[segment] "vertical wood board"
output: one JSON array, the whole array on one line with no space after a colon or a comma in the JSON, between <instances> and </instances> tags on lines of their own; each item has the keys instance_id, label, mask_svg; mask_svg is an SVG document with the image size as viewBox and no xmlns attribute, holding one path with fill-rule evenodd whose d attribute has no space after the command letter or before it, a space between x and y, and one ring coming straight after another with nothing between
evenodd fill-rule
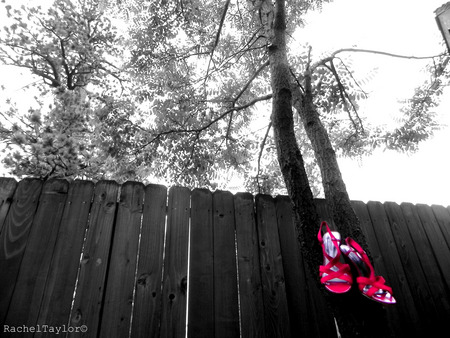
<instances>
[{"instance_id":1,"label":"vertical wood board","mask_svg":"<svg viewBox=\"0 0 450 338\"><path fill-rule=\"evenodd\" d=\"M5 219L3 230L0 235L0 299L0 325L4 323L16 282L29 234L37 207L42 187L42 180L37 180L26 179L19 182L17 188L14 193L12 204Z\"/></svg>"},{"instance_id":2,"label":"vertical wood board","mask_svg":"<svg viewBox=\"0 0 450 338\"><path fill-rule=\"evenodd\" d=\"M313 317L312 322L308 324L313 326L316 332L313 334L318 337L333 337L337 335L334 317L333 316L328 309L328 306L322 294L323 290L319 290L317 281L320 281L319 266L312 278L305 261L305 274L307 275L307 279L309 302ZM320 220L320 222L325 221L328 223L332 231L338 231L337 227L332 218L329 208L325 199L316 199L315 204ZM322 250L318 239L316 242L318 250ZM320 224L316 224L317 233L318 233ZM324 288L324 286L320 284L320 288ZM315 277L315 281L311 279Z\"/></svg>"},{"instance_id":3,"label":"vertical wood board","mask_svg":"<svg viewBox=\"0 0 450 338\"><path fill-rule=\"evenodd\" d=\"M393 288L393 293L399 303L401 303L404 309L410 309L407 311L400 311L400 325L405 327L405 332L413 333L414 332L421 332L420 316L407 279L401 261L395 241L393 237L390 224L383 206L380 202L369 202L367 206L372 222L372 224L379 247L383 255L385 272L376 266L375 271L375 275L382 275L386 280L386 284Z\"/></svg>"},{"instance_id":4,"label":"vertical wood board","mask_svg":"<svg viewBox=\"0 0 450 338\"><path fill-rule=\"evenodd\" d=\"M166 244L164 266L162 304L161 337L184 338L186 329L187 286L188 252L190 204L190 190L186 188L176 187L172 187L169 191L169 195Z\"/></svg>"},{"instance_id":5,"label":"vertical wood board","mask_svg":"<svg viewBox=\"0 0 450 338\"><path fill-rule=\"evenodd\" d=\"M100 337L112 338L115 337L119 338L128 336L130 329L137 258L140 231L142 218L144 198L144 187L142 183L132 182L126 182L122 186L116 219L106 285L105 299L102 313Z\"/></svg>"},{"instance_id":6,"label":"vertical wood board","mask_svg":"<svg viewBox=\"0 0 450 338\"><path fill-rule=\"evenodd\" d=\"M42 325L57 326L68 324L80 257L89 215L94 186L93 182L85 181L75 181L70 185L67 199L58 234L49 274L38 319L38 324ZM41 336L40 334L35 334L35 338Z\"/></svg>"},{"instance_id":7,"label":"vertical wood board","mask_svg":"<svg viewBox=\"0 0 450 338\"><path fill-rule=\"evenodd\" d=\"M213 226L214 248L214 305L215 327L215 337L218 338L222 337L226 338L239 337L239 313L238 306L237 275L235 238L235 227L234 200L233 196L230 192L220 191L213 192Z\"/></svg>"},{"instance_id":8,"label":"vertical wood board","mask_svg":"<svg viewBox=\"0 0 450 338\"><path fill-rule=\"evenodd\" d=\"M405 218L407 227L412 240L426 278L428 286L431 291L432 298L428 301L434 304L438 313L434 321L434 326L438 327L437 322L446 323L450 309L450 295L448 292L446 285L440 272L438 266L436 259L424 229L423 228L416 207L410 203L402 203L401 206L402 212Z\"/></svg>"},{"instance_id":9,"label":"vertical wood board","mask_svg":"<svg viewBox=\"0 0 450 338\"><path fill-rule=\"evenodd\" d=\"M6 324L13 326L23 325L32 326L36 325L53 254L56 240L63 212L68 190L68 185L67 181L59 180L50 180L45 182L39 201L39 205L34 218L20 268L10 306L6 320Z\"/></svg>"},{"instance_id":10,"label":"vertical wood board","mask_svg":"<svg viewBox=\"0 0 450 338\"><path fill-rule=\"evenodd\" d=\"M430 328L429 333L433 328L432 323L434 318L437 314L434 304L429 301L431 298L431 291L428 286L420 261L417 254L405 220L403 214L399 205L392 202L385 202L384 206L390 225L403 268L415 303L422 323Z\"/></svg>"},{"instance_id":11,"label":"vertical wood board","mask_svg":"<svg viewBox=\"0 0 450 338\"><path fill-rule=\"evenodd\" d=\"M287 300L286 295L283 266L277 224L276 211L274 201L272 197L267 195L256 195L256 202L257 227L258 231L260 259L263 290L265 321L266 335L270 337L291 337Z\"/></svg>"},{"instance_id":12,"label":"vertical wood board","mask_svg":"<svg viewBox=\"0 0 450 338\"><path fill-rule=\"evenodd\" d=\"M4 222L12 201L13 199L14 193L17 187L17 182L12 178L6 178L0 177L0 235L1 235L3 227Z\"/></svg>"},{"instance_id":13,"label":"vertical wood board","mask_svg":"<svg viewBox=\"0 0 450 338\"><path fill-rule=\"evenodd\" d=\"M446 284L447 290L450 290L450 249L447 245L447 243L442 233L438 223L431 208L427 205L420 204L416 206L421 222L436 258L437 263L444 280Z\"/></svg>"},{"instance_id":14,"label":"vertical wood board","mask_svg":"<svg viewBox=\"0 0 450 338\"><path fill-rule=\"evenodd\" d=\"M159 337L159 333L161 317L162 283L164 242L166 218L167 188L161 185L147 185L145 189L144 205L139 256L135 301L131 333L132 337Z\"/></svg>"},{"instance_id":15,"label":"vertical wood board","mask_svg":"<svg viewBox=\"0 0 450 338\"><path fill-rule=\"evenodd\" d=\"M308 292L307 279L303 258L300 251L300 244L298 241L298 234L295 228L291 200L286 196L276 198L276 209L278 229L280 240L280 246L282 255L283 269L285 278L285 282L291 329L291 334L296 337L309 337L314 335L313 330L309 323L313 324L314 316L308 303Z\"/></svg>"},{"instance_id":16,"label":"vertical wood board","mask_svg":"<svg viewBox=\"0 0 450 338\"><path fill-rule=\"evenodd\" d=\"M241 324L242 338L248 338L252 337L259 338L266 337L264 321L264 308L261 279L259 255L259 244L256 226L254 203L252 194L247 193L240 193L235 195L234 201L235 209L237 248L239 279Z\"/></svg>"},{"instance_id":17,"label":"vertical wood board","mask_svg":"<svg viewBox=\"0 0 450 338\"><path fill-rule=\"evenodd\" d=\"M437 221L438 221L442 234L444 237L446 241L448 247L450 248L450 214L449 210L442 206L438 205L432 205L432 209Z\"/></svg>"},{"instance_id":18,"label":"vertical wood board","mask_svg":"<svg viewBox=\"0 0 450 338\"><path fill-rule=\"evenodd\" d=\"M375 270L375 274L378 275L384 276L388 285L392 287L389 279L386 274L385 260L389 259L389 258L379 245L370 214L366 204L360 201L352 201L352 206L360 222L364 236L367 240L371 255L371 262ZM401 312L407 310L400 301L396 306L390 307L385 307L388 319L388 323L387 323L396 336L402 336L404 333L404 329L399 324L401 321ZM393 292L394 296L398 298L398 292L394 287Z\"/></svg>"},{"instance_id":19,"label":"vertical wood board","mask_svg":"<svg viewBox=\"0 0 450 338\"><path fill-rule=\"evenodd\" d=\"M207 338L214 337L214 253L213 230L213 216L212 193L205 189L193 189L191 196L191 221L190 240L191 244L190 255L189 283L188 326L188 337L197 338Z\"/></svg>"},{"instance_id":20,"label":"vertical wood board","mask_svg":"<svg viewBox=\"0 0 450 338\"><path fill-rule=\"evenodd\" d=\"M68 337L88 337L97 336L105 288L105 282L113 229L116 212L117 202L119 187L117 183L112 181L101 181L95 185L95 191L90 214L87 234L80 265L79 274L75 298L70 320L70 325L74 327L80 327L84 324L87 328L87 332L82 334L76 333L69 333Z\"/></svg>"}]
</instances>

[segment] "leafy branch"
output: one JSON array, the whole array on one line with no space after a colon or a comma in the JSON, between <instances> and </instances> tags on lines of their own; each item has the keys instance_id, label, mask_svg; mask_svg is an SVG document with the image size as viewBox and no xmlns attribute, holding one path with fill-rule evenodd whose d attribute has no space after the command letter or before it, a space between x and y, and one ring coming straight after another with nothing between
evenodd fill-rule
<instances>
[{"instance_id":1,"label":"leafy branch","mask_svg":"<svg viewBox=\"0 0 450 338\"><path fill-rule=\"evenodd\" d=\"M204 125L198 128L194 128L190 129L182 128L172 129L165 131L159 133L148 142L144 144L141 148L142 149L158 140L164 136L172 134L193 133L199 134L221 120L223 120L225 117L234 112L243 110L252 106L258 102L268 100L272 98L272 94L269 94L256 98L246 104L236 107L227 110L214 119L213 119Z\"/></svg>"}]
</instances>

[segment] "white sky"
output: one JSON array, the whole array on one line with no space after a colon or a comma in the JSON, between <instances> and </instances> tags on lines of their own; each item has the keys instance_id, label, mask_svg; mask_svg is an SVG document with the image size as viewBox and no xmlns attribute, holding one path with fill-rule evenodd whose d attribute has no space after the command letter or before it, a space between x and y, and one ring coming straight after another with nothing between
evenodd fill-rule
<instances>
[{"instance_id":1,"label":"white sky","mask_svg":"<svg viewBox=\"0 0 450 338\"><path fill-rule=\"evenodd\" d=\"M338 0L324 6L322 13L314 14L307 18L307 25L304 30L304 37L309 40L313 49L326 53L342 48L356 47L383 51L405 55L424 56L438 55L444 51L440 44L442 39L435 20L434 11L443 4L445 0ZM408 156L394 151L377 151L374 156L363 158L362 163L355 160L343 159L339 161L342 173L351 199L360 200L391 201L450 205L450 177L450 153L448 148L450 143L450 128L446 127L441 130L430 140L421 144L419 152ZM378 123L388 124L401 106L398 101L412 96L413 90L425 77L421 71L428 62L392 58L381 56L364 56L359 54L354 56L356 66L359 59L363 70L378 69L376 77L364 88L370 92L370 97L360 109ZM447 89L437 110L442 124L450 125L450 91Z\"/></svg>"},{"instance_id":2,"label":"white sky","mask_svg":"<svg viewBox=\"0 0 450 338\"><path fill-rule=\"evenodd\" d=\"M425 56L441 54L443 50L440 44L442 39L434 17L434 10L441 6L446 0L335 0L332 4L324 4L322 13L315 13L307 17L307 26L301 31L299 39L309 42L316 54L331 52L337 49L353 47L372 49L406 55ZM389 151L385 152L378 151L374 156L364 158L360 164L357 160L341 159L340 165L351 199L367 201L371 200L450 205L450 179L449 160L450 128L446 127L437 133L433 139L421 144L419 153L407 155ZM354 57L356 67L361 67L361 73L377 69L375 78L363 88L370 93L370 98L361 108L361 112L367 113L375 122L389 124L399 108L398 100L406 99L412 95L413 89L423 81L424 75L421 70L427 62L360 54ZM21 77L4 67L0 67L0 84L7 85L9 93L20 93L20 88L29 83L29 78ZM438 110L441 123L450 125L450 92L448 89ZM28 0L14 0L15 5L33 2ZM0 19L4 14L4 9L0 8Z\"/></svg>"}]
</instances>

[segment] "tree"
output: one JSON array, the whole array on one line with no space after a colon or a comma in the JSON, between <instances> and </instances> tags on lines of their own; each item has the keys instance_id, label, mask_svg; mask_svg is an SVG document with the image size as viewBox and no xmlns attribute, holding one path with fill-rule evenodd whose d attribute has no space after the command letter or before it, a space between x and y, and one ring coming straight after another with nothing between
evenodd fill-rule
<instances>
[{"instance_id":1,"label":"tree","mask_svg":"<svg viewBox=\"0 0 450 338\"><path fill-rule=\"evenodd\" d=\"M448 58L444 55L431 70L433 80L418 90L406 108L403 124L393 131L371 129L358 114L358 102L366 96L342 53L373 52L354 49L340 50L327 57L316 60L309 46L303 46L301 54L290 49L290 37L301 22L302 15L309 9L321 6L321 1L197 1L153 1L130 0L114 2L108 13L113 13L127 24L127 39L108 40L99 49L108 51L110 46L121 46L130 56L124 67L113 66L106 55L79 53L93 42L86 40L74 49L75 55L68 73L64 65L64 48L52 49L40 45L38 55L31 48L26 52L31 61L20 60L20 51L7 49L6 59L20 66L27 66L49 86L62 82L66 85L65 94L57 95L57 109L46 115L52 121L48 133L58 130L63 137L55 147L59 149L75 149L62 157L75 165L73 171L59 164L61 175L99 177L140 178L151 172L155 176L171 176L171 182L195 186L216 187L216 174L233 168L251 178L261 192L273 192L273 186L283 182L293 203L302 250L314 275L322 261L320 249L316 242L316 233L320 223L315 208L309 173L314 172L305 154L312 149L320 171L324 193L342 237L350 236L367 248L358 220L352 209L337 163L336 153L356 154L381 146L409 149L432 133L436 125L428 109L434 105L445 81ZM364 303L360 296L351 293L344 304L331 295L325 294L343 336L384 336L381 310L378 305ZM113 77L127 94L122 102L112 88L89 95L99 103L81 109L83 118L68 119L87 102L81 99L82 92L102 89L105 76ZM13 142L31 148L36 141L46 144L50 142L44 128L25 139L19 132ZM80 8L91 2L97 23L106 20L97 1L80 2ZM85 142L76 143L77 148L65 143L86 136L92 150L79 149ZM28 131L41 124L39 114L30 111ZM268 119L256 128L263 130L262 135L252 136L253 126L262 115ZM69 80L71 70L89 75L80 82ZM52 157L47 153L39 152L35 163L41 163ZM50 61L57 57L61 75L56 76ZM100 169L102 162L111 159L110 174ZM48 35L50 25L38 21L36 25ZM264 112L263 103L272 101L271 114ZM86 74L77 67L80 61L90 69ZM255 174L249 159L253 156L257 163ZM55 47L66 41L57 34ZM44 66L35 67L34 59L38 56ZM22 161L19 154L11 157L14 164ZM33 164L25 161L22 166L27 171ZM59 17L58 22L73 21L68 17ZM306 139L305 134L310 142L299 146L299 140ZM84 167L93 157L97 164ZM57 4L67 5L68 1L58 0ZM269 155L276 154L277 165ZM91 157L80 160L80 153ZM70 13L78 13L81 9L73 8ZM11 39L1 41L7 46ZM37 173L46 169L37 167ZM11 110L11 117L18 113ZM108 32L108 25L102 33Z\"/></svg>"},{"instance_id":2,"label":"tree","mask_svg":"<svg viewBox=\"0 0 450 338\"><path fill-rule=\"evenodd\" d=\"M34 97L37 104L26 116L17 111L16 105L11 104L8 110L1 112L4 121L1 126L3 131L2 138L7 144L8 153L4 161L16 176L29 175L44 177L77 177L99 178L112 169L103 166L108 163L118 173L116 158L125 157L126 147L135 132L127 132L136 127L128 120L134 108L131 100L122 93L127 83L118 60L122 58L120 47L120 37L113 28L110 21L99 9L98 2L55 0L54 5L45 12L39 7L13 9L9 4L5 7L11 26L5 26L6 37L0 39L0 58L4 64L27 69L38 79L35 84L38 94ZM116 143L121 143L122 154L111 146ZM125 131L131 136L125 140L120 136ZM103 168L100 173L99 166Z\"/></svg>"}]
</instances>

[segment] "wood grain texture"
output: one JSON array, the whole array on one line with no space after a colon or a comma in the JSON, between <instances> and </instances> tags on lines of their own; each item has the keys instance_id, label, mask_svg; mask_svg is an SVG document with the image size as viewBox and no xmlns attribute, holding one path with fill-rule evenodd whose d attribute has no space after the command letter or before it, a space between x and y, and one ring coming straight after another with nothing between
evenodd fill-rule
<instances>
[{"instance_id":1,"label":"wood grain texture","mask_svg":"<svg viewBox=\"0 0 450 338\"><path fill-rule=\"evenodd\" d=\"M447 245L450 249L450 211L446 208L442 206L438 205L432 205L431 207L433 212L440 227L441 232L447 243Z\"/></svg>"},{"instance_id":2,"label":"wood grain texture","mask_svg":"<svg viewBox=\"0 0 450 338\"><path fill-rule=\"evenodd\" d=\"M277 224L275 204L273 198L267 195L256 195L256 204L257 226L258 232L261 272L261 276L263 288L265 323L266 335L269 337L291 337L288 309L285 287L285 282L281 252Z\"/></svg>"},{"instance_id":3,"label":"wood grain texture","mask_svg":"<svg viewBox=\"0 0 450 338\"><path fill-rule=\"evenodd\" d=\"M0 284L0 325L4 323L16 282L29 234L37 207L42 187L42 180L36 180L26 179L20 181L14 193L12 204L4 221L3 230L0 235L0 269L1 273Z\"/></svg>"},{"instance_id":4,"label":"wood grain texture","mask_svg":"<svg viewBox=\"0 0 450 338\"><path fill-rule=\"evenodd\" d=\"M25 325L30 326L36 325L48 275L54 251L57 236L61 220L63 213L69 185L67 181L59 180L50 180L45 182L39 201L39 205L33 220L18 276L6 319L6 324L13 326Z\"/></svg>"},{"instance_id":5,"label":"wood grain texture","mask_svg":"<svg viewBox=\"0 0 450 338\"><path fill-rule=\"evenodd\" d=\"M253 196L248 193L240 193L235 195L234 200L235 210L237 246L237 251L239 278L240 304L241 322L242 338L259 337L266 337L264 321L264 308L261 279L260 263L259 258L259 243L256 224Z\"/></svg>"},{"instance_id":6,"label":"wood grain texture","mask_svg":"<svg viewBox=\"0 0 450 338\"><path fill-rule=\"evenodd\" d=\"M17 183L15 179L11 178L5 178L1 177L0 180L0 235L1 235L3 227L4 222L12 201L13 199L14 193L17 187Z\"/></svg>"},{"instance_id":7,"label":"wood grain texture","mask_svg":"<svg viewBox=\"0 0 450 338\"><path fill-rule=\"evenodd\" d=\"M145 187L145 191L143 217L137 274L136 291L132 325L132 337L159 337L161 321L162 283L164 242L166 219L167 187L152 184Z\"/></svg>"},{"instance_id":8,"label":"wood grain texture","mask_svg":"<svg viewBox=\"0 0 450 338\"><path fill-rule=\"evenodd\" d=\"M220 191L213 192L213 223L214 245L214 305L215 327L215 338L239 337L239 318L237 280L236 249L235 244L235 227L234 200L233 196L230 192Z\"/></svg>"},{"instance_id":9,"label":"wood grain texture","mask_svg":"<svg viewBox=\"0 0 450 338\"><path fill-rule=\"evenodd\" d=\"M78 270L79 260L81 254L84 241L85 232L88 224L88 220L94 188L94 183L87 181L74 181L69 188L68 195L57 238L50 269L45 289L42 303L37 324L41 325L60 326L69 322L70 313ZM35 334L35 338L43 335Z\"/></svg>"},{"instance_id":10,"label":"wood grain texture","mask_svg":"<svg viewBox=\"0 0 450 338\"><path fill-rule=\"evenodd\" d=\"M74 303L70 318L70 325L76 327L86 325L88 330L84 334L76 333L69 333L69 337L74 337L79 338L80 336L89 337L96 336L99 326L100 316L104 295L107 266L109 259L113 228L115 219L118 196L119 185L111 181L101 181L95 185L95 191L90 214L87 234L80 265L78 281Z\"/></svg>"},{"instance_id":11,"label":"wood grain texture","mask_svg":"<svg viewBox=\"0 0 450 338\"><path fill-rule=\"evenodd\" d=\"M169 191L168 213L166 243L164 267L161 324L161 337L185 337L186 327L187 285L188 251L189 222L190 210L190 190L186 188L176 187L172 187Z\"/></svg>"},{"instance_id":12,"label":"wood grain texture","mask_svg":"<svg viewBox=\"0 0 450 338\"><path fill-rule=\"evenodd\" d=\"M131 337L186 337L186 318L188 318L188 337L335 337L335 325L317 286L318 275L310 276L298 246L296 230L293 225L291 203L287 197L254 196L246 193L212 192L202 189L191 190L175 187L168 192L164 186L129 183L119 186L116 182L102 181L95 185L91 182L54 180L44 182L33 179L19 181L0 179L0 223L4 225L0 233L0 325L53 325L88 326L85 333L69 333L68 337L127 337L130 331ZM435 335L441 329L445 330L450 313L450 248L449 243L450 211L449 207L375 202L352 202L368 242L377 275L385 277L398 301L397 305L383 307L395 336L416 336ZM324 200L315 200L319 215L336 229ZM375 303L360 296L361 304ZM7 337L9 332L1 332L1 337ZM76 292L71 310L74 287ZM32 336L49 336L43 333Z\"/></svg>"},{"instance_id":13,"label":"wood grain texture","mask_svg":"<svg viewBox=\"0 0 450 338\"><path fill-rule=\"evenodd\" d=\"M402 203L400 207L404 216L408 230L412 240L419 259L421 264L416 269L422 269L426 279L428 287L431 292L431 299L428 300L429 303L434 305L437 311L437 315L433 319L433 327L439 328L442 325L446 325L450 311L450 295L442 276L439 270L437 262L429 241L423 227L415 205L408 203Z\"/></svg>"},{"instance_id":14,"label":"wood grain texture","mask_svg":"<svg viewBox=\"0 0 450 338\"><path fill-rule=\"evenodd\" d=\"M420 324L420 317L417 306L412 294L410 286L405 274L404 270L392 232L390 224L383 205L379 202L368 202L367 207L369 212L380 251L384 258L384 268L375 266L375 271L376 275L382 275L386 280L386 284L392 287L394 295L399 303L400 302L410 310L399 312L400 318L400 326L405 328L405 333L412 335L418 332L424 333Z\"/></svg>"},{"instance_id":15,"label":"wood grain texture","mask_svg":"<svg viewBox=\"0 0 450 338\"><path fill-rule=\"evenodd\" d=\"M430 302L431 296L431 291L429 287L419 259L409 232L405 218L399 205L392 202L385 202L384 206L396 245L405 273L414 301L417 306L418 312L422 323L430 328L428 333L432 333L434 329L432 324L435 317L439 313L432 302ZM434 334L438 335L439 331L434 331Z\"/></svg>"},{"instance_id":16,"label":"wood grain texture","mask_svg":"<svg viewBox=\"0 0 450 338\"><path fill-rule=\"evenodd\" d=\"M192 244L190 248L189 290L188 321L188 337L197 338L207 338L214 337L214 253L213 230L213 208L212 193L204 189L193 189L191 197L191 220L190 241Z\"/></svg>"},{"instance_id":17,"label":"wood grain texture","mask_svg":"<svg viewBox=\"0 0 450 338\"><path fill-rule=\"evenodd\" d=\"M388 255L384 252L382 247L380 247L374 230L370 213L366 204L360 201L352 201L352 206L360 222L362 230L367 240L371 255L372 261L371 261L377 275L383 275L387 280L387 284L392 287L390 280L386 275L385 260L389 259ZM386 307L387 317L389 326L396 336L402 336L404 333L404 329L398 324L404 322L401 318L401 313L405 310L401 307L397 306ZM393 288L394 296L401 300L403 296L400 294L401 290Z\"/></svg>"},{"instance_id":18,"label":"wood grain texture","mask_svg":"<svg viewBox=\"0 0 450 338\"><path fill-rule=\"evenodd\" d=\"M298 233L294 223L293 207L290 198L286 196L278 196L276 199L276 206L278 229L280 240L280 244L283 260L283 268L286 284L286 290L292 336L299 337L328 337L336 334L334 327L334 320L328 311L321 311L326 305L320 292L311 277L308 268L305 263L301 254L300 245L298 238ZM317 325L318 320L323 325ZM317 306L318 303L323 306Z\"/></svg>"},{"instance_id":19,"label":"wood grain texture","mask_svg":"<svg viewBox=\"0 0 450 338\"><path fill-rule=\"evenodd\" d=\"M139 240L143 210L144 196L144 187L142 183L134 182L127 182L122 185L117 213L109 264L104 302L103 307L100 331L100 337L111 338L115 337L119 338L128 336L130 329L137 259Z\"/></svg>"},{"instance_id":20,"label":"wood grain texture","mask_svg":"<svg viewBox=\"0 0 450 338\"><path fill-rule=\"evenodd\" d=\"M443 234L431 208L427 205L420 204L415 206L419 216L424 230L430 243L431 248L435 255L437 264L441 273L446 284L447 290L450 290L450 249L447 244L446 240Z\"/></svg>"}]
</instances>

